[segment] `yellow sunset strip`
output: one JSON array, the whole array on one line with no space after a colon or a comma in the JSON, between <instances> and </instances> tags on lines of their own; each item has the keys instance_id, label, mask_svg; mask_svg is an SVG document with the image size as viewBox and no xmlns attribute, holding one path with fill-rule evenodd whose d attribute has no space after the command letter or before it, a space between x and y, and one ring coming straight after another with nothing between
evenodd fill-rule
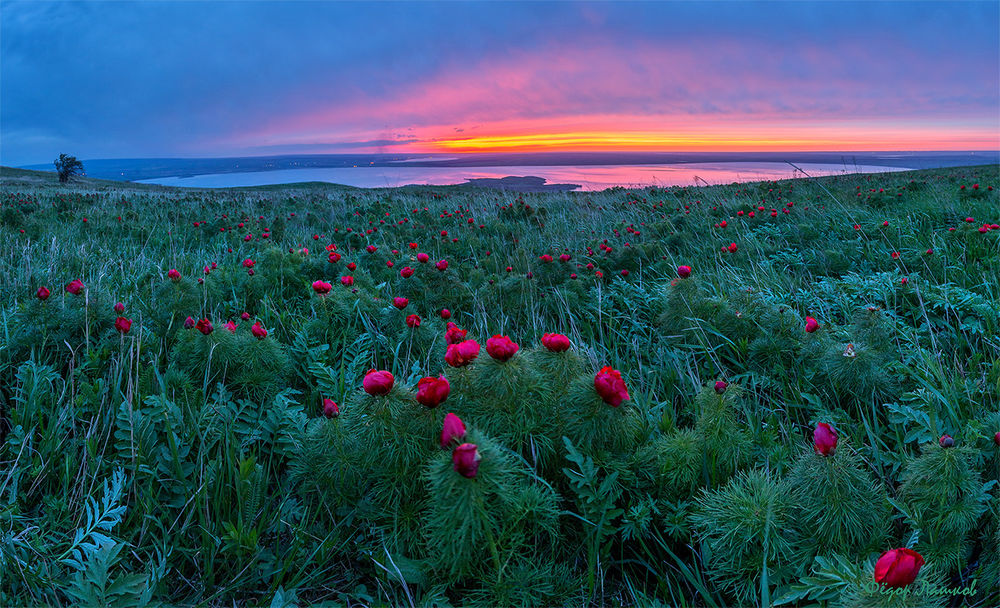
<instances>
[{"instance_id":1,"label":"yellow sunset strip","mask_svg":"<svg viewBox=\"0 0 1000 608\"><path fill-rule=\"evenodd\" d=\"M708 147L719 148L735 148L788 147L823 144L813 139L794 139L673 136L651 133L623 133L584 132L580 133L544 133L513 135L497 135L435 140L432 145L443 150L478 150L548 149L559 148L654 149L688 149Z\"/></svg>"}]
</instances>

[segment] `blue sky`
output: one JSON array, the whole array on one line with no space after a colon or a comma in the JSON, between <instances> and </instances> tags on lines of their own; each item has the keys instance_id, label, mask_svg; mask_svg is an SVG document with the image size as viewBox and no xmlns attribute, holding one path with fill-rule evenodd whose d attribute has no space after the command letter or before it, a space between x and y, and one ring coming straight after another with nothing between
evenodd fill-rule
<instances>
[{"instance_id":1,"label":"blue sky","mask_svg":"<svg viewBox=\"0 0 1000 608\"><path fill-rule=\"evenodd\" d=\"M0 10L0 136L0 163L11 165L49 162L63 151L84 158L251 155L305 152L388 152L563 149L1000 149L1000 2L793 3L505 3L141 2L60 3L4 1Z\"/></svg>"}]
</instances>

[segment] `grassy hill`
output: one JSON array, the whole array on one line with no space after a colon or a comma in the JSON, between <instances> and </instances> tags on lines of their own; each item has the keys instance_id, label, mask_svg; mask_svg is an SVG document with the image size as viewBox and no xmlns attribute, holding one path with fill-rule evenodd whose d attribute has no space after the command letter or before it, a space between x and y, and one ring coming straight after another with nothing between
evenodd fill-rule
<instances>
[{"instance_id":1,"label":"grassy hill","mask_svg":"<svg viewBox=\"0 0 1000 608\"><path fill-rule=\"evenodd\" d=\"M62 186L53 174L0 167L0 601L2 605L118 604L611 605L947 605L930 590L974 587L968 606L1000 603L1000 521L996 502L1000 452L1000 165L982 166L713 186L521 194L464 186L366 190L319 183L228 189L185 189L88 179ZM915 580L903 599L874 584L890 561L897 581ZM893 559L903 547L919 552L923 564Z\"/></svg>"}]
</instances>

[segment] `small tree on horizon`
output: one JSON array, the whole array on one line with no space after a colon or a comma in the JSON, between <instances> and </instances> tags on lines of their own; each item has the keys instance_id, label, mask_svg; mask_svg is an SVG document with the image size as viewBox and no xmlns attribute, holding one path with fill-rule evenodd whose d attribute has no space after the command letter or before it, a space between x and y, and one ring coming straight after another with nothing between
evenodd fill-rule
<instances>
[{"instance_id":1,"label":"small tree on horizon","mask_svg":"<svg viewBox=\"0 0 1000 608\"><path fill-rule=\"evenodd\" d=\"M64 183L69 181L74 177L78 175L86 175L84 169L82 162L78 160L75 156L71 156L66 154L60 154L59 158L53 162L57 170L60 182Z\"/></svg>"}]
</instances>

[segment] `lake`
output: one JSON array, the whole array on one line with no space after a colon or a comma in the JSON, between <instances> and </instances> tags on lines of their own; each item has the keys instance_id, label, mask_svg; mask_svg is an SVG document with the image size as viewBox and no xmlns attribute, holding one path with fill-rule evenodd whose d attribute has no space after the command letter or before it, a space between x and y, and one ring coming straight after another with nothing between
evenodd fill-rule
<instances>
[{"instance_id":1,"label":"lake","mask_svg":"<svg viewBox=\"0 0 1000 608\"><path fill-rule=\"evenodd\" d=\"M209 174L184 177L162 177L138 181L145 183L184 187L239 187L317 181L367 188L396 187L406 185L450 185L464 183L467 179L498 178L509 176L534 176L544 178L549 184L580 184L580 190L595 191L617 186L632 187L718 184L783 179L805 176L788 164L777 162L715 162L699 163L621 165L532 165L461 167L449 166L429 167L396 166L312 168ZM820 176L862 172L871 173L907 170L907 168L872 165L813 163L795 163L810 176Z\"/></svg>"}]
</instances>

